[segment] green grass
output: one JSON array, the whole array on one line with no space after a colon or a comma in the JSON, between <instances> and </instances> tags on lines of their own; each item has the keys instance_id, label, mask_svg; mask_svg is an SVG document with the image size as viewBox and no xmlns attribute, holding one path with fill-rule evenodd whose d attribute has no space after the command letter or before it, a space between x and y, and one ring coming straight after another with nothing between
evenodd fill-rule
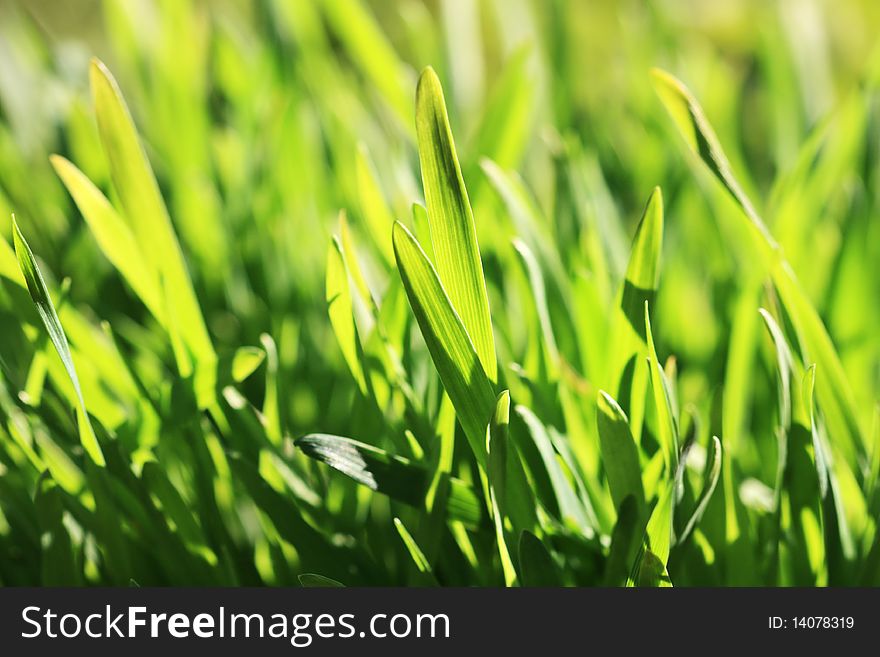
<instances>
[{"instance_id":1,"label":"green grass","mask_svg":"<svg viewBox=\"0 0 880 657\"><path fill-rule=\"evenodd\" d=\"M0 584L553 586L880 585L880 312L879 50L870 48L880 17L872 2L851 1L842 12L743 1L720 17L697 4L685 15L671 5L481 0L472 4L324 0L319 2L95 4L103 25L96 33L49 6L10 3L0 14L0 175L0 351Z\"/></svg>"}]
</instances>

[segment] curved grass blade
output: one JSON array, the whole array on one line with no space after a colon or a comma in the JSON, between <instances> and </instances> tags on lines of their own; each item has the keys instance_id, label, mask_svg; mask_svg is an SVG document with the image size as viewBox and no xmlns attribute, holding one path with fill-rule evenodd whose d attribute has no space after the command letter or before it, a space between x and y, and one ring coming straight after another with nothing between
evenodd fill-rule
<instances>
[{"instance_id":1,"label":"curved grass blade","mask_svg":"<svg viewBox=\"0 0 880 657\"><path fill-rule=\"evenodd\" d=\"M119 272L158 321L164 325L165 321L164 305L156 272L144 258L141 249L133 232L100 190L74 165L62 156L52 155L49 160L74 200L103 253Z\"/></svg>"},{"instance_id":2,"label":"curved grass blade","mask_svg":"<svg viewBox=\"0 0 880 657\"><path fill-rule=\"evenodd\" d=\"M493 386L482 365L464 324L449 298L436 271L415 239L403 225L398 222L394 225L393 242L398 268L410 303L442 383L454 406L461 425L479 463L486 467L486 431L495 406Z\"/></svg>"},{"instance_id":3,"label":"curved grass blade","mask_svg":"<svg viewBox=\"0 0 880 657\"><path fill-rule=\"evenodd\" d=\"M690 149L697 154L710 170L725 187L766 242L769 247L775 249L776 243L763 221L733 175L730 164L713 129L699 104L684 84L669 73L656 68L651 71L655 89Z\"/></svg>"},{"instance_id":4,"label":"curved grass blade","mask_svg":"<svg viewBox=\"0 0 880 657\"><path fill-rule=\"evenodd\" d=\"M651 375L652 392L658 419L658 440L664 455L664 460L668 476L672 477L678 468L678 429L672 404L668 381L665 373L660 366L653 338L647 301L644 307L644 315L649 367Z\"/></svg>"},{"instance_id":5,"label":"curved grass blade","mask_svg":"<svg viewBox=\"0 0 880 657\"><path fill-rule=\"evenodd\" d=\"M41 273L37 265L33 254L13 216L13 238L16 255L29 292L41 319L73 385L79 403L77 409L80 440L84 449L95 463L100 466L105 466L104 457L90 421L71 354L68 342Z\"/></svg>"},{"instance_id":6,"label":"curved grass blade","mask_svg":"<svg viewBox=\"0 0 880 657\"><path fill-rule=\"evenodd\" d=\"M488 377L494 384L497 379L497 366L488 299L474 220L456 152L440 81L432 68L426 68L420 76L416 97L416 122L421 169L436 268L440 279L470 338Z\"/></svg>"},{"instance_id":7,"label":"curved grass blade","mask_svg":"<svg viewBox=\"0 0 880 657\"><path fill-rule=\"evenodd\" d=\"M778 448L778 458L776 478L774 489L775 506L778 512L784 482L788 448L788 437L792 424L792 389L791 378L794 365L794 360L786 338L775 319L764 309L760 307L759 311L772 337L776 352L779 383L778 388L779 426L777 430Z\"/></svg>"},{"instance_id":8,"label":"curved grass blade","mask_svg":"<svg viewBox=\"0 0 880 657\"><path fill-rule=\"evenodd\" d=\"M609 362L608 382L622 408L628 413L630 430L637 443L641 442L642 428L645 411L645 393L648 383L648 366L643 359L646 349L645 325L643 319L643 308L645 303L653 304L659 282L664 222L663 202L660 187L655 187L647 202L635 234L618 306L613 313Z\"/></svg>"},{"instance_id":9,"label":"curved grass blade","mask_svg":"<svg viewBox=\"0 0 880 657\"><path fill-rule=\"evenodd\" d=\"M834 439L834 446L839 449L848 463L853 464L865 458L865 448L849 382L833 343L821 319L798 283L789 266L784 262L774 270L773 280L781 300L795 327L804 362L814 362L823 374L816 381L817 402L825 418L830 434Z\"/></svg>"},{"instance_id":10,"label":"curved grass blade","mask_svg":"<svg viewBox=\"0 0 880 657\"><path fill-rule=\"evenodd\" d=\"M626 415L614 399L604 391L600 391L598 399L598 429L602 459L615 509L619 508L626 498L631 497L635 500L639 513L643 513L645 506L645 498L638 452L629 427Z\"/></svg>"},{"instance_id":11,"label":"curved grass blade","mask_svg":"<svg viewBox=\"0 0 880 657\"><path fill-rule=\"evenodd\" d=\"M852 476L843 471L847 464L837 462L826 446L824 428L816 414L814 393L816 382L817 365L813 364L808 369L804 377L803 389L804 405L807 410L820 496L822 503L823 530L825 534L826 552L830 577L835 577L840 565L834 562L838 556L849 561L855 557L856 551L839 484L843 478ZM846 498L851 508L858 505L858 516L864 517L866 510L861 499L861 491L857 485L852 487Z\"/></svg>"},{"instance_id":12,"label":"curved grass blade","mask_svg":"<svg viewBox=\"0 0 880 657\"><path fill-rule=\"evenodd\" d=\"M664 214L662 193L660 187L655 187L647 202L635 234L625 276L624 287L620 302L620 308L633 331L639 336L641 344L645 343L645 327L641 317L645 302L653 304L659 283L664 224Z\"/></svg>"},{"instance_id":13,"label":"curved grass blade","mask_svg":"<svg viewBox=\"0 0 880 657\"><path fill-rule=\"evenodd\" d=\"M196 385L200 406L205 407L213 400L216 375L216 357L179 244L153 172L140 141L132 119L115 79L102 62L93 58L90 68L90 80L100 138L110 165L111 176L127 220L144 256L150 260L167 290L169 313L173 313L182 336L197 362Z\"/></svg>"},{"instance_id":14,"label":"curved grass blade","mask_svg":"<svg viewBox=\"0 0 880 657\"><path fill-rule=\"evenodd\" d=\"M652 72L655 89L689 147L704 163L732 196L760 237L760 243L765 264L770 267L775 286L796 330L805 362L815 362L823 373L817 382L817 395L820 408L825 416L836 448L840 449L851 464L864 459L864 444L852 393L845 372L826 328L809 299L798 283L789 265L782 257L781 250L733 175L729 163L713 130L699 104L684 84L668 73L655 68Z\"/></svg>"},{"instance_id":15,"label":"curved grass blade","mask_svg":"<svg viewBox=\"0 0 880 657\"><path fill-rule=\"evenodd\" d=\"M343 437L324 434L311 434L295 440L295 444L308 456L325 464L371 489L416 508L424 508L431 481L431 474L429 470L406 459L392 455L381 449ZM447 503L447 516L449 520L456 520L471 526L479 525L482 517L481 502L471 487L458 478L449 478L449 487Z\"/></svg>"},{"instance_id":16,"label":"curved grass blade","mask_svg":"<svg viewBox=\"0 0 880 657\"><path fill-rule=\"evenodd\" d=\"M266 356L265 352L257 347L247 346L236 348L231 364L231 374L234 381L239 383L250 377L263 362Z\"/></svg>"}]
</instances>

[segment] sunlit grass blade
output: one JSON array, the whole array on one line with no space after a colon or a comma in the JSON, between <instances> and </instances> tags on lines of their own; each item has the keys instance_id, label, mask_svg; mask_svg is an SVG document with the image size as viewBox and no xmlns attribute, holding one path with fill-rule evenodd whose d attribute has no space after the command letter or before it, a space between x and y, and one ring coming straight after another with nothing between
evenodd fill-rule
<instances>
[{"instance_id":1,"label":"sunlit grass blade","mask_svg":"<svg viewBox=\"0 0 880 657\"><path fill-rule=\"evenodd\" d=\"M256 347L248 346L244 346L238 348L235 352L231 364L231 374L234 381L239 383L245 380L253 374L265 360L266 352Z\"/></svg>"},{"instance_id":2,"label":"sunlit grass blade","mask_svg":"<svg viewBox=\"0 0 880 657\"><path fill-rule=\"evenodd\" d=\"M804 406L807 410L820 496L822 500L823 532L824 531L829 564L829 577L834 578L839 576L840 565L834 562L839 555L848 560L855 559L856 549L853 540L848 516L857 517L860 525L864 522L863 518L866 512L858 485L851 486L846 495L847 504L850 510L844 509L844 500L841 490L841 483L852 478L846 469L848 465L835 460L827 447L824 429L816 412L814 394L818 369L815 364L810 366L805 374L802 388L804 397ZM857 511L851 510L857 506Z\"/></svg>"},{"instance_id":3,"label":"sunlit grass blade","mask_svg":"<svg viewBox=\"0 0 880 657\"><path fill-rule=\"evenodd\" d=\"M33 254L19 228L18 224L13 217L13 236L16 255L31 298L72 383L78 400L77 415L80 438L83 447L94 462L100 466L105 465L104 457L91 423L82 393L67 339L41 273L37 265Z\"/></svg>"},{"instance_id":4,"label":"sunlit grass blade","mask_svg":"<svg viewBox=\"0 0 880 657\"><path fill-rule=\"evenodd\" d=\"M488 378L494 383L498 377L494 342L485 281L474 219L457 156L440 81L432 69L427 68L419 79L416 98L416 120L420 161L431 234L435 264L440 280L471 339Z\"/></svg>"},{"instance_id":5,"label":"sunlit grass blade","mask_svg":"<svg viewBox=\"0 0 880 657\"><path fill-rule=\"evenodd\" d=\"M645 340L644 324L642 315L645 302L653 304L660 278L661 260L664 226L663 196L660 188L656 186L649 197L636 231L625 276L624 285L619 306L631 328L641 339L642 344Z\"/></svg>"},{"instance_id":6,"label":"sunlit grass blade","mask_svg":"<svg viewBox=\"0 0 880 657\"><path fill-rule=\"evenodd\" d=\"M436 584L431 566L421 549L403 523L399 518L395 517L393 521L398 533L423 580L428 583Z\"/></svg>"},{"instance_id":7,"label":"sunlit grass blade","mask_svg":"<svg viewBox=\"0 0 880 657\"><path fill-rule=\"evenodd\" d=\"M865 449L850 386L834 345L821 319L798 284L791 269L783 262L775 271L773 279L782 301L796 328L798 338L805 362L814 362L823 374L816 381L817 402L826 420L833 447L839 449L850 465L864 459Z\"/></svg>"},{"instance_id":8,"label":"sunlit grass blade","mask_svg":"<svg viewBox=\"0 0 880 657\"><path fill-rule=\"evenodd\" d=\"M14 250L8 243L4 237L0 234L0 277L16 283L25 288L26 284L22 276Z\"/></svg>"},{"instance_id":9,"label":"sunlit grass blade","mask_svg":"<svg viewBox=\"0 0 880 657\"><path fill-rule=\"evenodd\" d=\"M651 377L651 389L657 415L658 430L658 441L663 451L667 474L671 478L676 471L678 464L678 429L670 394L668 381L665 373L660 366L653 338L647 301L644 307L644 319L648 352L648 358Z\"/></svg>"},{"instance_id":10,"label":"sunlit grass blade","mask_svg":"<svg viewBox=\"0 0 880 657\"><path fill-rule=\"evenodd\" d=\"M547 363L548 377L551 382L558 377L559 361L560 357L549 313L546 289L539 264L535 256L525 242L519 239L513 239L513 246L522 264L529 281L543 340Z\"/></svg>"},{"instance_id":11,"label":"sunlit grass blade","mask_svg":"<svg viewBox=\"0 0 880 657\"><path fill-rule=\"evenodd\" d=\"M690 149L698 156L725 187L764 239L769 247L775 248L776 244L763 221L733 175L730 164L715 133L698 102L687 88L677 79L665 71L654 68L652 74L654 87Z\"/></svg>"},{"instance_id":12,"label":"sunlit grass blade","mask_svg":"<svg viewBox=\"0 0 880 657\"><path fill-rule=\"evenodd\" d=\"M643 545L626 586L651 587L663 587L672 585L666 568L672 541L672 523L674 503L674 486L671 482L665 489L654 509L647 524Z\"/></svg>"},{"instance_id":13,"label":"sunlit grass blade","mask_svg":"<svg viewBox=\"0 0 880 657\"><path fill-rule=\"evenodd\" d=\"M481 464L486 465L485 441L486 431L495 406L495 397L492 384L482 365L466 328L452 304L433 266L415 239L399 221L394 228L393 240L398 267L412 309L444 387L454 406L459 420L477 459Z\"/></svg>"},{"instance_id":14,"label":"sunlit grass blade","mask_svg":"<svg viewBox=\"0 0 880 657\"><path fill-rule=\"evenodd\" d=\"M516 168L530 136L530 126L535 94L535 82L529 71L530 56L533 51L531 44L525 44L512 54L505 64L502 74L494 83L489 97L484 105L477 125L467 144L470 157L466 173L469 180L476 179L476 157L488 157L503 168Z\"/></svg>"},{"instance_id":15,"label":"sunlit grass blade","mask_svg":"<svg viewBox=\"0 0 880 657\"><path fill-rule=\"evenodd\" d=\"M646 352L645 325L643 315L644 303L653 304L659 283L664 221L662 193L659 188L655 188L650 195L635 233L618 307L614 310L610 334L612 342L607 380L621 404L628 412L631 431L638 442L641 438L642 424L644 415L645 391L648 380L648 369L642 357Z\"/></svg>"},{"instance_id":16,"label":"sunlit grass blade","mask_svg":"<svg viewBox=\"0 0 880 657\"><path fill-rule=\"evenodd\" d=\"M880 503L880 404L875 405L872 422L871 441L871 457L867 481L868 499L876 499L875 506Z\"/></svg>"},{"instance_id":17,"label":"sunlit grass blade","mask_svg":"<svg viewBox=\"0 0 880 657\"><path fill-rule=\"evenodd\" d=\"M594 524L588 516L587 511L579 499L571 483L567 477L558 458L547 429L537 416L527 407L519 405L515 409L516 413L523 420L538 451L544 468L549 478L562 520L571 523L586 532L590 532L595 529Z\"/></svg>"},{"instance_id":18,"label":"sunlit grass blade","mask_svg":"<svg viewBox=\"0 0 880 657\"><path fill-rule=\"evenodd\" d=\"M815 362L823 373L817 383L818 403L827 419L834 446L840 449L850 463L864 456L864 447L852 393L841 362L823 322L798 283L789 265L783 260L777 243L736 180L718 139L699 104L687 88L678 80L666 72L656 69L652 73L656 90L690 149L697 155L729 192L760 236L761 254L771 274L782 301L797 331L805 362Z\"/></svg>"},{"instance_id":19,"label":"sunlit grass blade","mask_svg":"<svg viewBox=\"0 0 880 657\"><path fill-rule=\"evenodd\" d=\"M164 306L159 288L157 273L145 259L134 233L116 211L101 191L74 165L62 156L55 155L50 158L56 172L73 198L102 251L160 323L164 323Z\"/></svg>"},{"instance_id":20,"label":"sunlit grass blade","mask_svg":"<svg viewBox=\"0 0 880 657\"><path fill-rule=\"evenodd\" d=\"M129 225L140 246L140 251L148 258L168 289L170 312L174 313L187 346L197 361L197 389L200 402L204 405L209 404L214 392L216 357L182 253L158 185L139 138L131 116L115 80L103 63L93 59L90 68L90 80L101 141L110 165L111 176Z\"/></svg>"}]
</instances>

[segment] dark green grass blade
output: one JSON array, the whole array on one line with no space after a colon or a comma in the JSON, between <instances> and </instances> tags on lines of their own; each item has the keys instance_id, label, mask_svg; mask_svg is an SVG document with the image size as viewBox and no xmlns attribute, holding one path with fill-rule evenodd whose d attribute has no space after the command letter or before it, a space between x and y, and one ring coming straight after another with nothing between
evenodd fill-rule
<instances>
[{"instance_id":1,"label":"dark green grass blade","mask_svg":"<svg viewBox=\"0 0 880 657\"><path fill-rule=\"evenodd\" d=\"M522 531L519 542L519 560L521 575L521 586L526 587L537 587L562 586L562 580L559 570L547 548L541 540L530 531Z\"/></svg>"}]
</instances>

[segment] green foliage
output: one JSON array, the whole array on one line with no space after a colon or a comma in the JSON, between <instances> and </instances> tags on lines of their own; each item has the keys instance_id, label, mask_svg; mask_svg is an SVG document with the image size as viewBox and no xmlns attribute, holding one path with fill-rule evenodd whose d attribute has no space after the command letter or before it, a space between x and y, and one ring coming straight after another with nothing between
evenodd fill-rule
<instances>
[{"instance_id":1,"label":"green foliage","mask_svg":"<svg viewBox=\"0 0 880 657\"><path fill-rule=\"evenodd\" d=\"M846 11L799 12L794 3L733 3L721 14L697 5L687 15L666 4L480 0L465 17L443 3L334 0L259 3L105 2L103 26L63 24L51 4L13 1L0 7L0 242L0 584L115 585L467 586L880 585L880 311L880 186L878 54L867 50L880 26L874 3L853 0ZM805 22L814 38L792 38L790 26Z\"/></svg>"}]
</instances>

